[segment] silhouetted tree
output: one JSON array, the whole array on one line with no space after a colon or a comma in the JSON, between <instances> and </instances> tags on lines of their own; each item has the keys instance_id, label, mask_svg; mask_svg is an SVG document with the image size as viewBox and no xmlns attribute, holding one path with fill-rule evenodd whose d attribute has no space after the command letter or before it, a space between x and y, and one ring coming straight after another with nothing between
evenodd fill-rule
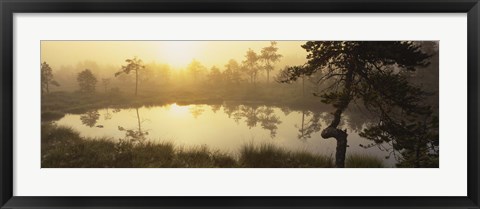
<instances>
[{"instance_id":1,"label":"silhouetted tree","mask_svg":"<svg viewBox=\"0 0 480 209\"><path fill-rule=\"evenodd\" d=\"M80 88L80 92L84 93L91 94L95 92L95 88L97 81L97 80L90 70L89 69L85 69L85 70L79 73L77 77L77 80Z\"/></svg>"},{"instance_id":2,"label":"silhouetted tree","mask_svg":"<svg viewBox=\"0 0 480 209\"><path fill-rule=\"evenodd\" d=\"M366 108L378 115L381 124L385 123L398 125L404 123L407 115L411 118L418 118L418 116L428 116L431 112L431 108L420 103L427 96L426 92L408 82L400 72L405 71L414 71L416 67L428 65L429 55L421 51L419 46L415 42L399 41L380 42L358 41L310 41L301 46L309 53L307 57L308 61L304 66L293 67L284 72L281 82L290 82L302 76L308 76L319 71L323 73L321 81L333 80L332 84L316 95L321 97L323 103L330 104L335 108L334 117L330 124L320 133L323 138L333 138L337 139L336 158L336 167L344 167L347 144L347 131L338 128L342 114L353 100L362 100ZM387 131L387 129L376 126L383 131Z\"/></svg>"},{"instance_id":3,"label":"silhouetted tree","mask_svg":"<svg viewBox=\"0 0 480 209\"><path fill-rule=\"evenodd\" d=\"M228 63L225 66L224 77L225 77L228 84L233 84L238 85L242 81L241 68L237 61L233 59L230 59Z\"/></svg>"},{"instance_id":4,"label":"silhouetted tree","mask_svg":"<svg viewBox=\"0 0 480 209\"><path fill-rule=\"evenodd\" d=\"M60 86L58 82L54 80L53 75L52 69L46 62L42 62L44 63L41 63L41 91L42 95L45 93L49 94L49 85L51 84L56 86Z\"/></svg>"},{"instance_id":5,"label":"silhouetted tree","mask_svg":"<svg viewBox=\"0 0 480 209\"><path fill-rule=\"evenodd\" d=\"M249 49L246 54L245 56L245 60L243 62L243 70L250 79L250 82L255 85L260 68L258 61L259 63L260 56L259 56L251 49Z\"/></svg>"},{"instance_id":6,"label":"silhouetted tree","mask_svg":"<svg viewBox=\"0 0 480 209\"><path fill-rule=\"evenodd\" d=\"M264 63L263 69L264 68L267 74L267 83L269 83L270 73L270 72L274 70L274 64L279 61L282 56L283 55L281 55L277 53L278 49L276 46L278 42L272 41L271 40L270 45L271 46L265 47L261 50L260 60Z\"/></svg>"},{"instance_id":7,"label":"silhouetted tree","mask_svg":"<svg viewBox=\"0 0 480 209\"><path fill-rule=\"evenodd\" d=\"M287 83L291 83L297 80L292 80L290 79L291 75L291 71L295 71L294 68L301 68L305 66L295 66L289 67L291 66L285 66L285 68L279 72L276 78L277 81ZM305 80L307 79L307 75L303 74L299 76L301 78L302 88L302 98L305 98Z\"/></svg>"},{"instance_id":8,"label":"silhouetted tree","mask_svg":"<svg viewBox=\"0 0 480 209\"><path fill-rule=\"evenodd\" d=\"M136 78L135 87L135 96L137 96L138 92L138 91L139 71L145 69L145 65L143 65L143 61L142 60L137 58L137 57L132 58L134 59L127 59L124 61L128 64L124 66L121 66L121 71L115 73L115 76L117 76L123 73L128 74L132 71L136 72L135 73L135 80Z\"/></svg>"},{"instance_id":9,"label":"silhouetted tree","mask_svg":"<svg viewBox=\"0 0 480 209\"><path fill-rule=\"evenodd\" d=\"M368 148L375 145L388 144L388 147L382 146L378 146L384 151L386 151L390 154L385 158L390 158L392 154L398 162L396 166L403 167L438 167L439 144L438 121L438 117L429 117L429 115L425 115L423 119L417 120L419 119L413 120L411 116L408 116L404 119L399 119L383 118L363 131L360 135L361 136L374 141L374 143L367 145L360 145L361 147ZM395 154L398 150L402 155L398 156Z\"/></svg>"},{"instance_id":10,"label":"silhouetted tree","mask_svg":"<svg viewBox=\"0 0 480 209\"><path fill-rule=\"evenodd\" d=\"M206 67L204 66L198 61L194 59L188 66L187 69L188 72L192 75L194 83L199 81L202 74L206 71Z\"/></svg>"}]
</instances>

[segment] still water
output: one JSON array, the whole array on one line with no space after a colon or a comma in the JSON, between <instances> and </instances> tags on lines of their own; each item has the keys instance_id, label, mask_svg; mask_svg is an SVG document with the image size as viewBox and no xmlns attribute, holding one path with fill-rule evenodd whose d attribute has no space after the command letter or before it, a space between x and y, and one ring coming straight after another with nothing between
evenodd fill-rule
<instances>
[{"instance_id":1,"label":"still water","mask_svg":"<svg viewBox=\"0 0 480 209\"><path fill-rule=\"evenodd\" d=\"M199 146L206 145L210 148L219 150L233 154L237 153L240 146L247 143L259 144L264 143L271 143L289 150L305 150L312 153L335 156L336 139L323 139L320 135L321 130L331 121L330 114L326 112L316 111L294 111L287 108L272 107L261 105L229 105L225 104L219 105L183 105L171 104L163 106L117 109L108 108L91 111L84 114L68 114L56 122L59 125L69 126L80 132L82 136L91 137L107 137L116 140L126 137L127 130L138 131L145 133L148 140L159 141L171 141L180 146ZM347 129L348 135L348 142L347 155L355 153L372 155L384 160L384 164L389 167L393 167L395 163L395 158L384 159L389 154L376 147L366 149L359 146L361 144L366 145L372 142L359 136L356 130L361 129L362 123L352 121L347 113L341 129Z\"/></svg>"}]
</instances>

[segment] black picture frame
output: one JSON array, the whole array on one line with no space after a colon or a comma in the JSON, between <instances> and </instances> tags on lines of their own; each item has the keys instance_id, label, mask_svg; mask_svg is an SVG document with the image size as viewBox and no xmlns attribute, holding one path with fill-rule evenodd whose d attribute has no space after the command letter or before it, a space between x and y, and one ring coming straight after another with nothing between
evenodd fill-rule
<instances>
[{"instance_id":1,"label":"black picture frame","mask_svg":"<svg viewBox=\"0 0 480 209\"><path fill-rule=\"evenodd\" d=\"M479 35L479 21L480 5L478 0L382 0L258 0L254 1L248 0L142 0L69 0L0 0L1 18L1 28L0 37L1 54L0 59L1 69L0 102L2 124L0 130L1 139L0 148L0 202L1 208L188 208L375 208L479 208L479 153L480 149L478 141L479 131L478 125L479 63L480 58ZM468 144L468 195L464 197L364 197L359 196L351 197L29 197L13 196L13 119L13 89L13 14L18 13L124 13L124 12L147 13L199 13L203 12L224 13L256 13L260 12L273 13L285 12L300 13L468 13Z\"/></svg>"}]
</instances>

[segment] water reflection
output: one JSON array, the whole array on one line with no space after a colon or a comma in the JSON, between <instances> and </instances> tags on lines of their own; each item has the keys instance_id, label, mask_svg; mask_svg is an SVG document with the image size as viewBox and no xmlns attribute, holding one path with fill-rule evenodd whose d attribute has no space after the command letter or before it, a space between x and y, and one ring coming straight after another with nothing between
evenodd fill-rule
<instances>
[{"instance_id":1,"label":"water reflection","mask_svg":"<svg viewBox=\"0 0 480 209\"><path fill-rule=\"evenodd\" d=\"M189 110L191 114L194 118L198 118L205 110L203 107L196 105L197 106L193 106L189 108Z\"/></svg>"},{"instance_id":2,"label":"water reflection","mask_svg":"<svg viewBox=\"0 0 480 209\"><path fill-rule=\"evenodd\" d=\"M173 141L179 145L194 146L201 146L206 145L214 149L218 149L228 152L237 152L240 146L251 141L258 143L272 143L289 150L306 150L313 153L321 153L327 155L335 154L335 140L323 140L319 133L331 116L328 110L292 108L249 104L224 103L215 105L187 105L183 106L175 104L160 106L118 109L114 107L91 111L80 115L67 115L58 121L58 124L72 127L87 137L106 137L142 143L147 140L157 141ZM361 153L372 154L387 161L386 165L394 165L395 159L384 159L390 153L377 149L366 149L360 145L368 145L370 141L359 136L356 130L363 126L366 119L353 114L345 116L342 122L342 129L348 129L349 134L348 147L348 153Z\"/></svg>"},{"instance_id":3,"label":"water reflection","mask_svg":"<svg viewBox=\"0 0 480 209\"><path fill-rule=\"evenodd\" d=\"M302 117L301 126L296 125L295 127L299 128L299 130L298 139L305 140L312 137L311 136L312 134L320 131L321 130L321 126L319 122L320 120L321 114L319 113L314 113L310 111L303 110L302 113ZM306 123L306 117L310 117L311 115L311 117Z\"/></svg>"},{"instance_id":4,"label":"water reflection","mask_svg":"<svg viewBox=\"0 0 480 209\"><path fill-rule=\"evenodd\" d=\"M140 119L139 108L135 108L135 109L138 127L134 128L127 129L121 126L118 126L118 130L124 132L125 132L125 139L130 142L137 143L142 143L146 141L146 138L149 133L146 131L142 130L142 123L145 122Z\"/></svg>"},{"instance_id":5,"label":"water reflection","mask_svg":"<svg viewBox=\"0 0 480 209\"><path fill-rule=\"evenodd\" d=\"M278 126L281 122L279 116L275 115L274 111L271 107L263 106L258 106L254 105L250 106L242 105L225 105L224 113L227 114L229 118L233 118L237 124L242 119L244 119L247 126L250 128L256 127L259 124L264 129L269 131L271 138L275 137L277 132Z\"/></svg>"},{"instance_id":6,"label":"water reflection","mask_svg":"<svg viewBox=\"0 0 480 209\"><path fill-rule=\"evenodd\" d=\"M264 129L269 130L270 132L271 137L274 138L276 134L278 127L278 126L281 122L279 117L275 115L273 109L270 107L264 107L260 109L260 114L259 118L261 125Z\"/></svg>"},{"instance_id":7,"label":"water reflection","mask_svg":"<svg viewBox=\"0 0 480 209\"><path fill-rule=\"evenodd\" d=\"M220 110L220 108L223 106L218 104L216 105L211 105L211 109L213 113L215 113Z\"/></svg>"},{"instance_id":8,"label":"water reflection","mask_svg":"<svg viewBox=\"0 0 480 209\"><path fill-rule=\"evenodd\" d=\"M100 115L98 111L96 110L92 111L89 111L86 113L80 116L81 123L89 127L94 127L96 125L98 118L99 120Z\"/></svg>"},{"instance_id":9,"label":"water reflection","mask_svg":"<svg viewBox=\"0 0 480 209\"><path fill-rule=\"evenodd\" d=\"M281 107L280 110L285 114L283 115L288 116L292 111L290 108L286 107Z\"/></svg>"},{"instance_id":10,"label":"water reflection","mask_svg":"<svg viewBox=\"0 0 480 209\"><path fill-rule=\"evenodd\" d=\"M104 120L108 120L112 119L112 115L109 111L109 110L108 106L105 110L104 116Z\"/></svg>"},{"instance_id":11,"label":"water reflection","mask_svg":"<svg viewBox=\"0 0 480 209\"><path fill-rule=\"evenodd\" d=\"M241 114L240 107L239 105L231 105L225 104L224 107L224 111L228 116L228 118L231 118L238 124L241 118L242 118Z\"/></svg>"}]
</instances>

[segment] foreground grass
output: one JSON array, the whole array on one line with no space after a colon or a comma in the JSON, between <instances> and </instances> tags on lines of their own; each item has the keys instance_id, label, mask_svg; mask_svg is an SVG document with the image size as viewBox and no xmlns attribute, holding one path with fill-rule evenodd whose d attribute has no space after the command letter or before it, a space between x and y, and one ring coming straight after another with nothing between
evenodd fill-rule
<instances>
[{"instance_id":1,"label":"foreground grass","mask_svg":"<svg viewBox=\"0 0 480 209\"><path fill-rule=\"evenodd\" d=\"M79 133L68 127L56 126L45 122L42 126L42 168L49 168L173 168L325 168L334 167L332 157L313 154L302 151L288 151L270 144L255 145L251 144L242 145L238 157L216 150L212 150L205 146L184 148L176 146L171 142L164 142L154 143L150 142L140 143L134 143L127 141L116 142L108 138L89 138L81 137ZM371 158L350 156L347 160L347 166L356 167L376 167L380 164L370 163Z\"/></svg>"},{"instance_id":2,"label":"foreground grass","mask_svg":"<svg viewBox=\"0 0 480 209\"><path fill-rule=\"evenodd\" d=\"M346 166L346 167L355 168L381 168L385 167L381 159L377 158L373 156L362 154L356 154L352 155L348 155L345 162Z\"/></svg>"},{"instance_id":3,"label":"foreground grass","mask_svg":"<svg viewBox=\"0 0 480 209\"><path fill-rule=\"evenodd\" d=\"M271 144L267 144L255 145L252 143L244 145L240 148L240 152L239 163L241 167L264 168L272 167L285 168L305 167L306 168L325 168L334 167L332 157L328 156L316 155L303 151L294 151L296 152L289 151Z\"/></svg>"},{"instance_id":4,"label":"foreground grass","mask_svg":"<svg viewBox=\"0 0 480 209\"><path fill-rule=\"evenodd\" d=\"M236 161L231 157L223 153L216 151L212 151L205 147L197 147L183 148L175 147L173 143L169 142L151 143L153 142L138 143L134 143L127 141L122 141L116 142L108 138L87 138L81 137L79 133L68 127L56 126L49 124L44 124L42 127L42 167L47 168L101 168L105 167L128 168L136 167L137 168L174 168L179 167L184 168L197 167L201 168L220 167L232 167L236 166Z\"/></svg>"}]
</instances>

